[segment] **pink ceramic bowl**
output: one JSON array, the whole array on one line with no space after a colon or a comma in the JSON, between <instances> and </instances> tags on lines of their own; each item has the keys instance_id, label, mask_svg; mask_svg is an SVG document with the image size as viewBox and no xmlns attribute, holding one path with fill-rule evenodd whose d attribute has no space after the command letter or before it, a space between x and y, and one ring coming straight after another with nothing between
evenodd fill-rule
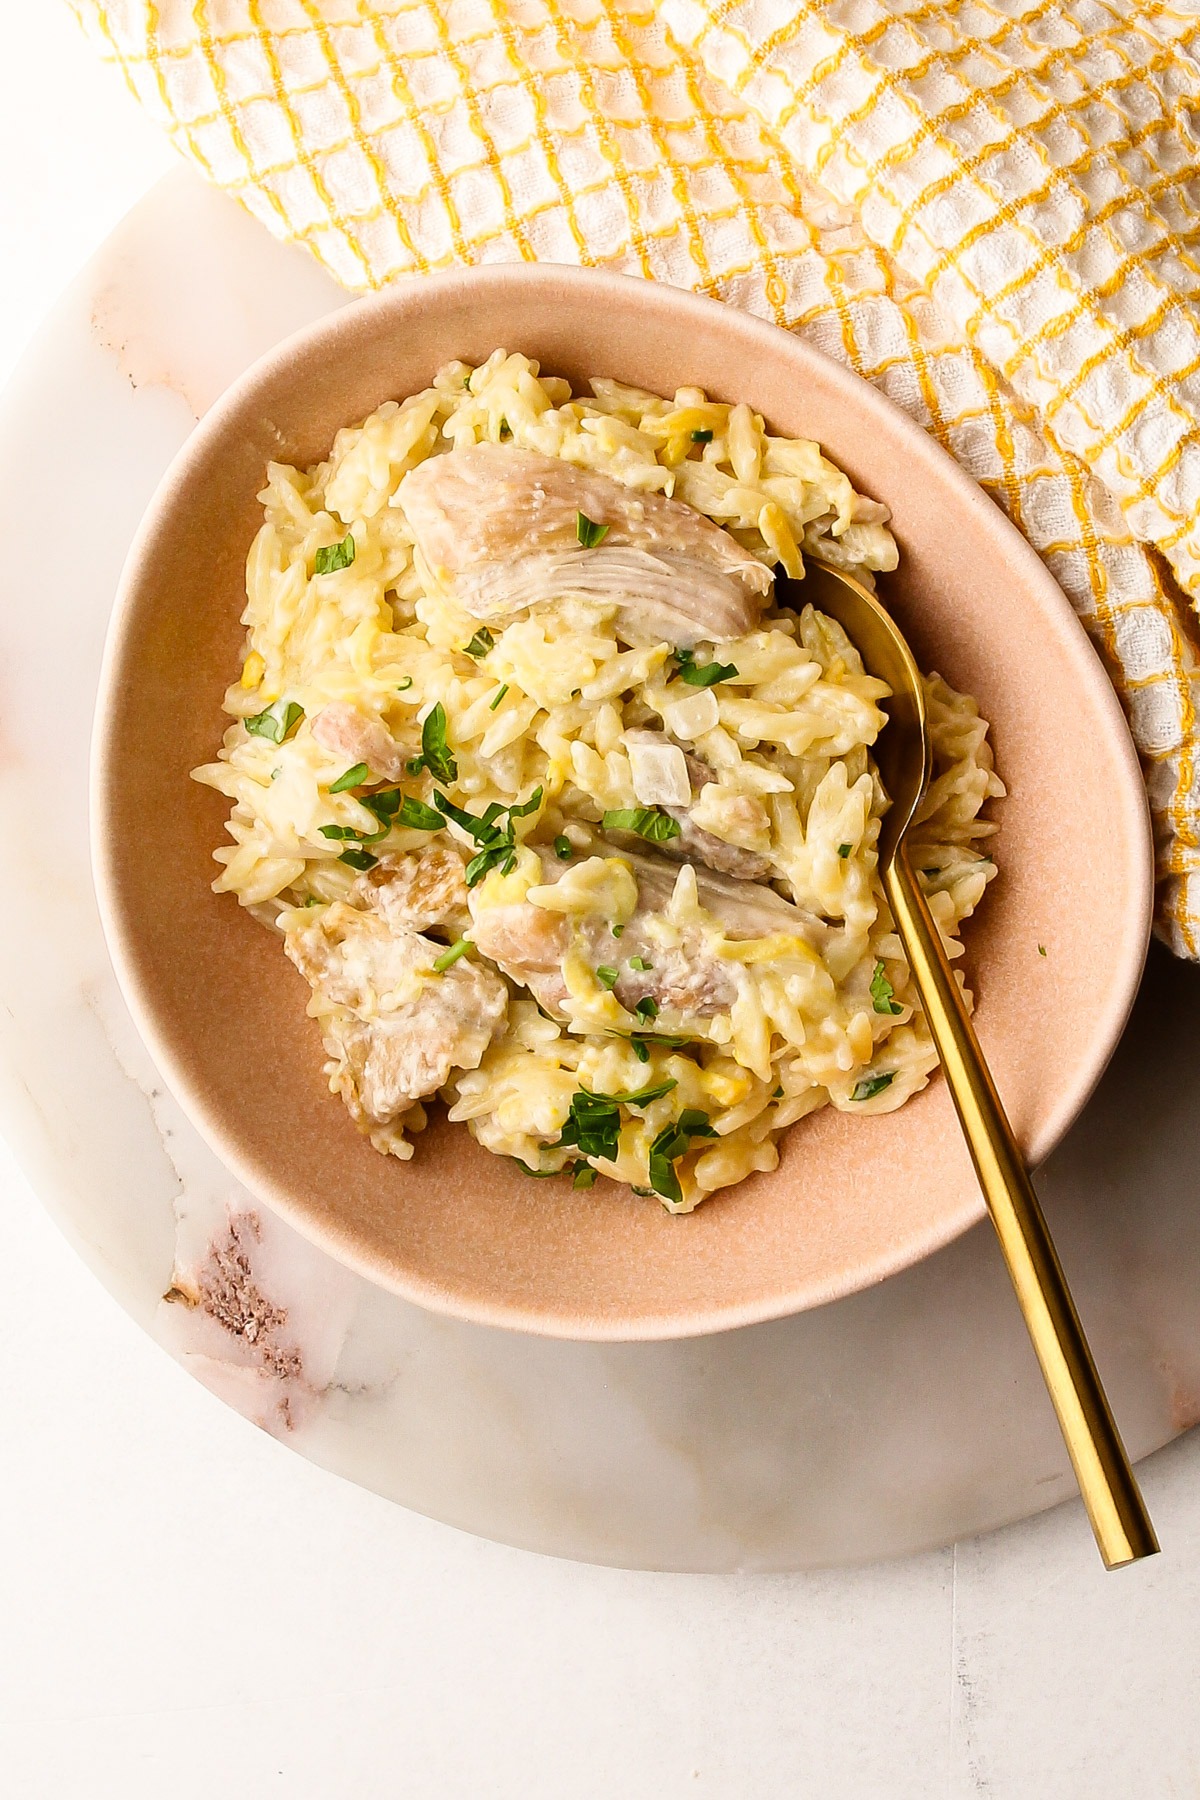
<instances>
[{"instance_id":1,"label":"pink ceramic bowl","mask_svg":"<svg viewBox=\"0 0 1200 1800\"><path fill-rule=\"evenodd\" d=\"M95 870L110 948L129 1004L167 1081L195 1124L242 1182L334 1255L417 1303L479 1321L574 1338L631 1339L689 1335L769 1319L849 1294L924 1257L982 1218L981 1199L941 1079L894 1115L858 1121L829 1109L792 1129L777 1173L752 1178L682 1218L607 1182L577 1194L566 1179L534 1182L439 1117L406 1165L373 1152L325 1086L320 1038L305 1014L307 987L268 933L210 885L226 804L187 773L210 756L222 733L221 695L239 661L245 556L260 515L255 498L268 457L306 465L323 457L337 428L425 385L448 358L479 361L500 344L579 384L598 373L665 393L687 384L759 409L774 430L817 438L860 488L891 506L903 560L885 590L923 665L980 698L1008 790L997 849L1001 873L966 937L980 1035L1028 1158L1041 1161L1078 1115L1116 1043L1137 986L1150 928L1152 865L1145 795L1120 707L1087 638L1040 559L974 483L927 436L875 390L780 329L664 285L549 267L494 267L405 282L319 322L256 365L201 422L160 486L129 556L112 622L95 731L93 816Z\"/></svg>"}]
</instances>

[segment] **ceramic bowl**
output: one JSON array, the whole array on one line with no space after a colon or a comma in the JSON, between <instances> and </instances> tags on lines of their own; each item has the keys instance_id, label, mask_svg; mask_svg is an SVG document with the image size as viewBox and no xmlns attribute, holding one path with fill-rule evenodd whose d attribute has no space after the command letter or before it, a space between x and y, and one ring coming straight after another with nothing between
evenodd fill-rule
<instances>
[{"instance_id":1,"label":"ceramic bowl","mask_svg":"<svg viewBox=\"0 0 1200 1800\"><path fill-rule=\"evenodd\" d=\"M211 757L225 726L220 699L239 662L245 555L261 516L256 497L268 458L309 465L383 400L422 389L447 359L481 360L500 344L581 385L598 373L664 393L697 384L724 401L747 400L777 432L815 437L862 491L889 504L902 558L885 591L921 662L980 699L1010 797L999 806L998 877L965 937L979 1032L1027 1157L1040 1162L1077 1116L1118 1039L1138 983L1150 927L1152 864L1145 794L1120 707L1084 632L1040 559L985 495L928 436L874 389L784 331L716 303L643 281L552 267L493 267L407 282L319 321L260 362L205 416L167 474L132 546L112 621L96 724L93 795L94 862L108 940L126 997L168 1085L229 1168L256 1194L339 1258L413 1301L469 1319L571 1338L630 1339L691 1335L789 1314L865 1287L929 1254L982 1217L981 1200L941 1077L897 1113L861 1121L828 1109L788 1133L779 1165L679 1217L609 1181L578 1194L565 1179L534 1181L437 1116L405 1164L373 1152L326 1086L319 1034L304 1012L309 991L272 936L211 884L227 804L187 773Z\"/></svg>"}]
</instances>

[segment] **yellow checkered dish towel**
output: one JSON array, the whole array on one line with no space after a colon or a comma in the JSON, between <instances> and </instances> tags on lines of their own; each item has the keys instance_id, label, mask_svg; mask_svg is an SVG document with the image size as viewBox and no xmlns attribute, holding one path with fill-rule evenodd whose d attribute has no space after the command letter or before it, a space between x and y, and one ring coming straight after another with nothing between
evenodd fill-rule
<instances>
[{"instance_id":1,"label":"yellow checkered dish towel","mask_svg":"<svg viewBox=\"0 0 1200 1800\"><path fill-rule=\"evenodd\" d=\"M1158 844L1160 931L1181 955L1200 956L1200 681L1188 599L1200 599L1200 24L1194 0L1172 6L1075 0L511 0L71 0L82 21L184 153L282 238L303 242L338 280L356 290L460 262L532 259L607 266L702 291L777 321L876 383L932 433L983 484L1041 553L1087 627L1124 701L1146 773Z\"/></svg>"}]
</instances>

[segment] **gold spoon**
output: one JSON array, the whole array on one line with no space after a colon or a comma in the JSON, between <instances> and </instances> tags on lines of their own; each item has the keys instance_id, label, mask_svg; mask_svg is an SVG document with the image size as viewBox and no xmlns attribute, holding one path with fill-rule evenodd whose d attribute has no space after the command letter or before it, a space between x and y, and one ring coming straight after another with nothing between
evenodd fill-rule
<instances>
[{"instance_id":1,"label":"gold spoon","mask_svg":"<svg viewBox=\"0 0 1200 1800\"><path fill-rule=\"evenodd\" d=\"M1158 1552L1159 1546L1090 1351L1045 1219L904 843L931 775L931 751L921 676L904 637L880 602L858 580L812 561L803 584L778 583L778 600L797 609L808 602L835 619L858 649L869 673L889 684L888 723L873 751L891 805L882 822L877 851L881 880L921 998L922 1005L1033 1345L1057 1416L1103 1560L1110 1569Z\"/></svg>"}]
</instances>

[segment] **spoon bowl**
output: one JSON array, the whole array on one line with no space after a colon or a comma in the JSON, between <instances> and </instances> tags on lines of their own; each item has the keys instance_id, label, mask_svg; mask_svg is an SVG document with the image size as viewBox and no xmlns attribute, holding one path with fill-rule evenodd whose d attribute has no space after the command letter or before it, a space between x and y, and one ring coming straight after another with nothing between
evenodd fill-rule
<instances>
[{"instance_id":1,"label":"spoon bowl","mask_svg":"<svg viewBox=\"0 0 1200 1800\"><path fill-rule=\"evenodd\" d=\"M892 689L884 704L889 719L874 748L876 765L890 801L878 839L879 872L992 1221L1047 1385L1105 1565L1110 1569L1155 1553L1159 1547L1038 1200L921 885L908 856L905 840L929 783L932 760L922 675L903 635L881 601L858 580L828 566L811 563L804 583L779 582L776 593L781 604L810 603L836 620L862 656L866 671Z\"/></svg>"}]
</instances>

